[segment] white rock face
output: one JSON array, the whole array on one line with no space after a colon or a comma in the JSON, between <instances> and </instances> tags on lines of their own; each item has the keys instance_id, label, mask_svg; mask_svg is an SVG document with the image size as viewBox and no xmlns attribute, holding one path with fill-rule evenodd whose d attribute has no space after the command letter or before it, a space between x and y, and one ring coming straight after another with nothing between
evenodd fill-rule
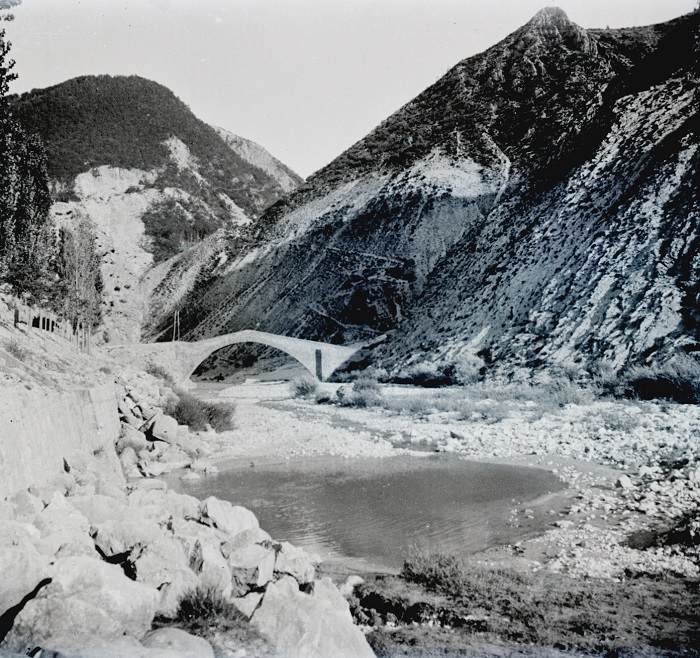
<instances>
[{"instance_id":1,"label":"white rock face","mask_svg":"<svg viewBox=\"0 0 700 658\"><path fill-rule=\"evenodd\" d=\"M23 650L26 638L30 638L34 646L41 644L49 646L54 638L84 635L88 632L106 638L116 637L127 634L137 638L142 637L150 627L160 599L160 594L155 588L135 582L126 577L120 568L89 557L70 557L56 561L51 571L52 582L40 591L36 598L30 601L19 614L12 629L5 642L9 649Z\"/></svg>"},{"instance_id":2,"label":"white rock face","mask_svg":"<svg viewBox=\"0 0 700 658\"><path fill-rule=\"evenodd\" d=\"M301 592L295 578L284 577L268 586L262 602L253 615L252 623L273 645L278 653L288 658L373 658L374 654L361 631L353 623L348 604L328 578L314 582L312 593Z\"/></svg>"},{"instance_id":3,"label":"white rock face","mask_svg":"<svg viewBox=\"0 0 700 658\"><path fill-rule=\"evenodd\" d=\"M242 158L247 162L264 171L276 181L285 192L290 192L297 188L301 182L301 178L294 174L289 169L262 147L255 143L227 131L221 128L215 127L216 131L229 146Z\"/></svg>"}]
</instances>

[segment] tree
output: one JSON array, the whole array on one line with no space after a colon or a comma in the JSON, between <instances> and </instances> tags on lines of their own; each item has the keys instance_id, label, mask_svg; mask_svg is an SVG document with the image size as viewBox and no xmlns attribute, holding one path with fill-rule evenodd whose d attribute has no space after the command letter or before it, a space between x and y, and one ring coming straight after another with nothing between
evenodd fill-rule
<instances>
[{"instance_id":1,"label":"tree","mask_svg":"<svg viewBox=\"0 0 700 658\"><path fill-rule=\"evenodd\" d=\"M0 281L10 285L16 294L40 301L49 294L52 286L51 268L55 257L55 241L49 217L50 199L44 149L39 138L27 135L12 115L7 96L10 83L17 77L12 71L15 62L9 58L11 44L6 40L4 28L0 33ZM7 20L10 15L5 10L19 4L19 0L0 0L0 19Z\"/></svg>"},{"instance_id":2,"label":"tree","mask_svg":"<svg viewBox=\"0 0 700 658\"><path fill-rule=\"evenodd\" d=\"M89 327L95 327L100 321L103 284L100 269L101 258L97 252L95 226L88 218L80 217L73 226L60 228L57 267L60 280L58 285L63 307L60 311L76 325L80 323Z\"/></svg>"}]
</instances>

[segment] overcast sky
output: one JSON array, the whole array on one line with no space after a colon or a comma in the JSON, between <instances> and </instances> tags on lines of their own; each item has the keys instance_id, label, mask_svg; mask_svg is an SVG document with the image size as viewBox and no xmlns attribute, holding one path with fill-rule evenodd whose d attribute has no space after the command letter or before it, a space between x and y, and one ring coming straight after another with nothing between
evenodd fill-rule
<instances>
[{"instance_id":1,"label":"overcast sky","mask_svg":"<svg viewBox=\"0 0 700 658\"><path fill-rule=\"evenodd\" d=\"M698 0L418 0L25 0L15 11L16 20L6 25L20 77L11 90L17 92L44 87L84 74L138 74L167 86L203 120L258 142L304 177L326 164L460 61L489 47L529 20L544 5L562 6L572 20L585 27L615 27L647 24L669 20L693 9Z\"/></svg>"}]
</instances>

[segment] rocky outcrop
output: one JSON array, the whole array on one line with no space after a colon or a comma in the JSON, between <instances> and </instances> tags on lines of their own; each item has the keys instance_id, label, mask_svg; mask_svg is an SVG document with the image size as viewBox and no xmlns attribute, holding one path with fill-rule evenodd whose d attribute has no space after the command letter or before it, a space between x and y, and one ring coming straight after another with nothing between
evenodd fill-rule
<instances>
[{"instance_id":1,"label":"rocky outcrop","mask_svg":"<svg viewBox=\"0 0 700 658\"><path fill-rule=\"evenodd\" d=\"M153 476L157 466L167 471L189 465L206 471L210 466L196 466L207 451L198 439L159 409L174 393L148 374L131 374L101 396L94 392L73 398L30 396L5 419L15 430L14 440L3 441L4 467L20 466L12 449L20 438L18 450L27 467L6 483L5 501L0 499L0 652L25 654L38 648L69 658L140 656L144 658L188 658L214 655L214 650L242 649L224 630L199 639L177 627L181 601L188 596L216 596L238 608L278 655L359 656L372 654L361 632L354 626L344 600L329 582L316 580L316 559L287 543L274 542L249 510L211 496L203 501L168 489L167 485ZM81 422L65 423L66 435L39 424L31 432L22 413L28 409L39 416L38 404L43 403L43 422L56 421L56 410L63 399L66 413L73 413ZM102 404L111 417L97 421L96 411ZM85 401L84 409L76 408L76 399ZM156 616L160 628L152 629Z\"/></svg>"},{"instance_id":2,"label":"rocky outcrop","mask_svg":"<svg viewBox=\"0 0 700 658\"><path fill-rule=\"evenodd\" d=\"M394 374L409 360L450 366L476 352L488 363L499 362L510 375L515 368L574 363L585 369L603 362L616 370L632 364L661 362L677 351L697 351L698 267L695 228L698 211L697 66L698 12L663 25L616 30L584 30L559 10L549 7L494 47L462 62L294 192L267 210L249 233L253 244L230 241L224 258L205 269L196 292L183 303L182 326L191 340L256 327L260 330L341 343L362 342L393 330L375 359Z\"/></svg>"},{"instance_id":3,"label":"rocky outcrop","mask_svg":"<svg viewBox=\"0 0 700 658\"><path fill-rule=\"evenodd\" d=\"M114 385L106 384L76 391L38 390L15 388L3 389L0 401L0 468L4 476L0 479L0 499L10 496L23 489L60 478L73 467L82 467L86 462L102 463L106 481L110 479L108 473L118 480L122 476L112 448L119 435L119 423L115 411L117 402Z\"/></svg>"},{"instance_id":4,"label":"rocky outcrop","mask_svg":"<svg viewBox=\"0 0 700 658\"><path fill-rule=\"evenodd\" d=\"M360 630L353 625L348 604L329 579L315 581L304 591L300 591L298 583L293 577L285 576L267 587L266 593L252 618L252 622L265 636L270 638L279 654L289 658L341 658L370 658L374 655Z\"/></svg>"}]
</instances>

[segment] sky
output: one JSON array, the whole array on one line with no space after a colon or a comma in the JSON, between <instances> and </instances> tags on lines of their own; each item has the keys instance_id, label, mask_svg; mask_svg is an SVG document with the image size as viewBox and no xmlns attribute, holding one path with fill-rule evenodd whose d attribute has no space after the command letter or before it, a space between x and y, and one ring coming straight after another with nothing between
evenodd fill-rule
<instances>
[{"instance_id":1,"label":"sky","mask_svg":"<svg viewBox=\"0 0 700 658\"><path fill-rule=\"evenodd\" d=\"M168 86L202 120L259 143L303 177L325 165L466 57L482 52L528 21L541 7L555 5L565 10L571 20L586 28L643 25L669 20L695 9L696 0L434 0L25 0L14 11L15 21L5 24L19 78L10 89L16 93L49 86L83 74L136 74Z\"/></svg>"}]
</instances>

